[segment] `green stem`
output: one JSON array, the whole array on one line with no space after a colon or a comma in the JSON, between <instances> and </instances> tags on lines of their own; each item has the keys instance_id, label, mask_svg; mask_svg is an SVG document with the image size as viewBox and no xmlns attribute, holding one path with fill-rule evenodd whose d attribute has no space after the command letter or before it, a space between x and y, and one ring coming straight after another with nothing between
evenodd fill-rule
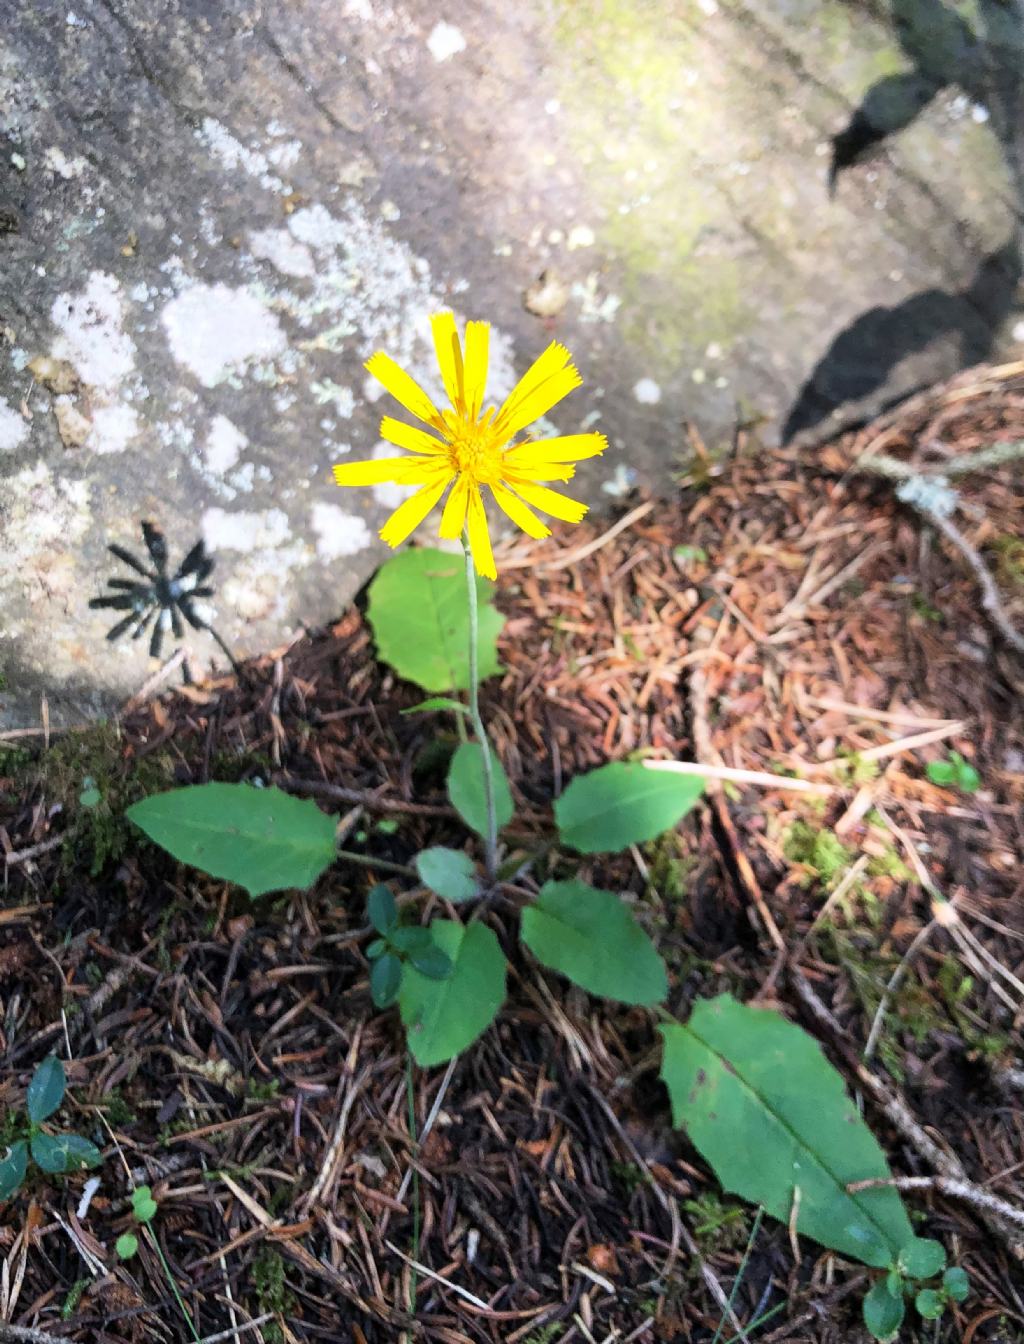
<instances>
[{"instance_id":1,"label":"green stem","mask_svg":"<svg viewBox=\"0 0 1024 1344\"><path fill-rule=\"evenodd\" d=\"M377 869L397 875L416 878L418 875L415 869L409 866L395 863L339 848L335 852L339 859L370 869Z\"/></svg>"},{"instance_id":2,"label":"green stem","mask_svg":"<svg viewBox=\"0 0 1024 1344\"><path fill-rule=\"evenodd\" d=\"M413 1223L413 1260L418 1262L420 1258L421 1218L419 1178L418 1171L414 1164L412 1174ZM407 1054L406 1063L406 1074L409 1136L414 1153L417 1146L416 1131L415 1096L412 1057ZM410 1284L407 1310L411 1316L415 1317L417 1288L418 1284L417 1271L410 1267Z\"/></svg>"},{"instance_id":3,"label":"green stem","mask_svg":"<svg viewBox=\"0 0 1024 1344\"><path fill-rule=\"evenodd\" d=\"M489 740L480 714L478 666L478 600L475 571L468 537L463 535L463 546L465 555L470 634L469 661L470 683L470 717L481 748L487 816L487 834L485 838L485 866L489 882L495 882L497 870L497 831L493 765Z\"/></svg>"},{"instance_id":4,"label":"green stem","mask_svg":"<svg viewBox=\"0 0 1024 1344\"><path fill-rule=\"evenodd\" d=\"M188 1326L193 1339L197 1344L201 1344L201 1339L193 1320L187 1308L155 1232L146 1224L145 1229L149 1236L150 1242L160 1261L167 1280L179 1308Z\"/></svg>"}]
</instances>

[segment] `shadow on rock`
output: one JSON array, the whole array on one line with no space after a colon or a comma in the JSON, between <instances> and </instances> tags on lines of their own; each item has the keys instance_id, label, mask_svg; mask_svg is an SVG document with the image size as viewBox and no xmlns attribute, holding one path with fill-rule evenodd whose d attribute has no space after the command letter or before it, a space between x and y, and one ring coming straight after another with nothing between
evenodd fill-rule
<instances>
[{"instance_id":1,"label":"shadow on rock","mask_svg":"<svg viewBox=\"0 0 1024 1344\"><path fill-rule=\"evenodd\" d=\"M830 193L843 170L870 157L893 136L907 128L940 93L954 86L986 111L1009 168L1019 214L1024 211L1024 0L978 0L978 29L941 0L892 0L892 23L910 69L882 79L870 88L845 128L833 138L829 181ZM883 393L891 374L904 359L943 339L954 345L958 367L988 358L1000 328L1014 310L1016 289L1024 273L1024 228L1020 217L1004 247L984 258L969 284L961 290L928 289L895 305L873 307L838 334L803 386L783 429L783 441L818 426L840 405Z\"/></svg>"}]
</instances>

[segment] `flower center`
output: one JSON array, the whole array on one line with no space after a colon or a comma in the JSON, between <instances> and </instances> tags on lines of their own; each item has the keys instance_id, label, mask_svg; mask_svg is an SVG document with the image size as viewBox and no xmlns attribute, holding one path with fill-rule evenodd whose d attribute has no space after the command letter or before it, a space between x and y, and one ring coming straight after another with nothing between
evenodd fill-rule
<instances>
[{"instance_id":1,"label":"flower center","mask_svg":"<svg viewBox=\"0 0 1024 1344\"><path fill-rule=\"evenodd\" d=\"M474 422L449 413L445 414L445 435L448 445L448 459L453 471L467 474L477 482L487 484L500 480L502 472L503 443L501 437L495 434L489 423L493 417L493 412L489 411L479 420Z\"/></svg>"}]
</instances>

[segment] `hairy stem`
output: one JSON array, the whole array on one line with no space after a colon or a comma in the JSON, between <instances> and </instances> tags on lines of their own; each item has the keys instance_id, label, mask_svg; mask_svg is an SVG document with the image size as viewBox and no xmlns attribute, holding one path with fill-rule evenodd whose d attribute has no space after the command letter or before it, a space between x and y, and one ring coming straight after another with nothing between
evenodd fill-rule
<instances>
[{"instance_id":1,"label":"hairy stem","mask_svg":"<svg viewBox=\"0 0 1024 1344\"><path fill-rule=\"evenodd\" d=\"M481 750L487 815L487 834L485 838L485 864L488 881L494 883L497 871L497 831L493 765L489 740L480 714L478 670L478 599L475 572L468 536L463 535L463 544L465 558L470 631L469 635L470 715Z\"/></svg>"}]
</instances>

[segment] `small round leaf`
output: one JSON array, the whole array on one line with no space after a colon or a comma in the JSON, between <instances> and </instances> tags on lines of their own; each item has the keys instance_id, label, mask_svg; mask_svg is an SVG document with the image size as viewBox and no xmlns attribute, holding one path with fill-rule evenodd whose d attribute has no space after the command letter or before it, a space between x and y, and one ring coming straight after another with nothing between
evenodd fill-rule
<instances>
[{"instance_id":1,"label":"small round leaf","mask_svg":"<svg viewBox=\"0 0 1024 1344\"><path fill-rule=\"evenodd\" d=\"M915 1238L900 1249L898 1266L907 1277L920 1280L926 1279L942 1272L946 1264L946 1255L943 1246L933 1239Z\"/></svg>"},{"instance_id":2,"label":"small round leaf","mask_svg":"<svg viewBox=\"0 0 1024 1344\"><path fill-rule=\"evenodd\" d=\"M66 1080L63 1065L57 1057L51 1055L44 1059L35 1072L27 1089L26 1106L29 1117L33 1124L38 1124L50 1117L59 1107L63 1099L66 1087Z\"/></svg>"},{"instance_id":3,"label":"small round leaf","mask_svg":"<svg viewBox=\"0 0 1024 1344\"><path fill-rule=\"evenodd\" d=\"M969 1294L970 1289L968 1273L958 1265L945 1270L942 1282L943 1289L950 1299L957 1302L963 1302Z\"/></svg>"},{"instance_id":4,"label":"small round leaf","mask_svg":"<svg viewBox=\"0 0 1024 1344\"><path fill-rule=\"evenodd\" d=\"M863 1303L863 1317L866 1328L876 1340L887 1341L895 1338L905 1316L905 1305L902 1297L893 1297L884 1279L876 1282L865 1297Z\"/></svg>"},{"instance_id":5,"label":"small round leaf","mask_svg":"<svg viewBox=\"0 0 1024 1344\"><path fill-rule=\"evenodd\" d=\"M126 1232L117 1238L115 1245L116 1253L121 1260L129 1260L137 1254L139 1245L137 1237L132 1232Z\"/></svg>"},{"instance_id":6,"label":"small round leaf","mask_svg":"<svg viewBox=\"0 0 1024 1344\"><path fill-rule=\"evenodd\" d=\"M377 1008L384 1009L390 1006L396 999L402 982L403 968L399 958L388 952L374 962L370 976L370 987L372 1000Z\"/></svg>"},{"instance_id":7,"label":"small round leaf","mask_svg":"<svg viewBox=\"0 0 1024 1344\"><path fill-rule=\"evenodd\" d=\"M945 1304L941 1293L933 1289L927 1288L918 1292L915 1299L915 1304L918 1314L926 1320L937 1320L943 1313Z\"/></svg>"},{"instance_id":8,"label":"small round leaf","mask_svg":"<svg viewBox=\"0 0 1024 1344\"><path fill-rule=\"evenodd\" d=\"M137 1186L133 1191L131 1198L134 1215L137 1221L144 1224L150 1222L155 1216L158 1211L158 1205L152 1196L151 1187L147 1185Z\"/></svg>"},{"instance_id":9,"label":"small round leaf","mask_svg":"<svg viewBox=\"0 0 1024 1344\"><path fill-rule=\"evenodd\" d=\"M462 851L442 846L435 846L422 851L416 856L415 867L423 883L437 894L455 903L471 899L479 893L475 875L475 867L469 856Z\"/></svg>"}]
</instances>

